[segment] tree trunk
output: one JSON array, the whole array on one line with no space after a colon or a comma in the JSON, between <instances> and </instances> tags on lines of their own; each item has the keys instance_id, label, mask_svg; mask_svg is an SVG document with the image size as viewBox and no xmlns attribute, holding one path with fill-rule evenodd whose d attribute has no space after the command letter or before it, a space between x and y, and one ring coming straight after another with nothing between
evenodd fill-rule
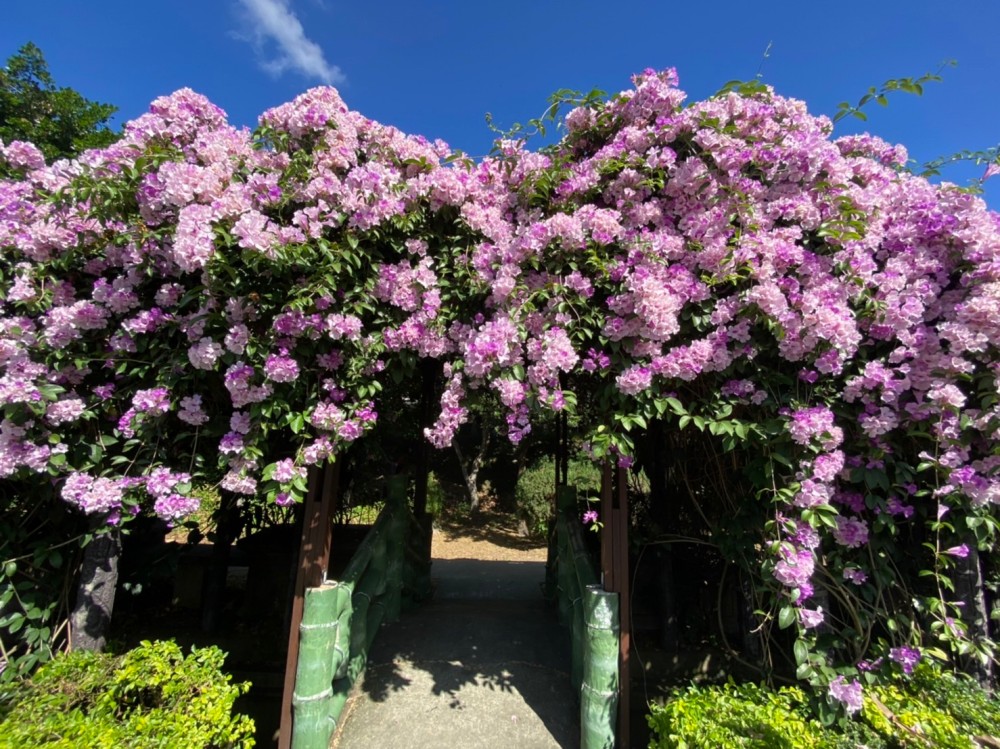
<instances>
[{"instance_id":1,"label":"tree trunk","mask_svg":"<svg viewBox=\"0 0 1000 749\"><path fill-rule=\"evenodd\" d=\"M217 522L212 553L205 571L202 593L202 616L201 627L204 632L211 633L218 631L222 621L225 604L226 585L231 548L239 534L240 526L240 512L234 496L225 491L222 500L222 504L217 512Z\"/></svg>"},{"instance_id":2,"label":"tree trunk","mask_svg":"<svg viewBox=\"0 0 1000 749\"><path fill-rule=\"evenodd\" d=\"M457 439L453 439L452 445L456 454L463 479L470 501L470 509L474 512L479 510L480 503L478 489L478 473L484 463L489 443L489 431L483 427L479 450L472 461L471 466L467 467Z\"/></svg>"},{"instance_id":3,"label":"tree trunk","mask_svg":"<svg viewBox=\"0 0 1000 749\"><path fill-rule=\"evenodd\" d=\"M75 650L102 651L105 646L115 600L121 544L120 529L106 526L105 517L91 523L92 530L99 532L84 549L75 603L70 616L70 647Z\"/></svg>"},{"instance_id":4,"label":"tree trunk","mask_svg":"<svg viewBox=\"0 0 1000 749\"><path fill-rule=\"evenodd\" d=\"M966 626L970 640L978 645L989 639L988 621L983 590L983 581L978 550L974 541L967 544L969 550L968 557L956 559L956 570L954 578L956 600L964 602L961 619ZM964 672L976 679L981 686L989 688L992 674L989 660L984 662L973 653L960 658L959 665Z\"/></svg>"}]
</instances>

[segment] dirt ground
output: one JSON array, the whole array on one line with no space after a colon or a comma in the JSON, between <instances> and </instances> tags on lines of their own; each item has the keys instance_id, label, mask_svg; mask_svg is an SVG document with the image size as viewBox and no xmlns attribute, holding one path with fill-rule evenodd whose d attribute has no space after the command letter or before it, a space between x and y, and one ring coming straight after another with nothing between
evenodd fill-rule
<instances>
[{"instance_id":1,"label":"dirt ground","mask_svg":"<svg viewBox=\"0 0 1000 749\"><path fill-rule=\"evenodd\" d=\"M474 514L450 515L435 519L432 546L432 559L475 559L487 561L545 561L547 557L546 539L524 535L516 515L494 512L479 512Z\"/></svg>"}]
</instances>

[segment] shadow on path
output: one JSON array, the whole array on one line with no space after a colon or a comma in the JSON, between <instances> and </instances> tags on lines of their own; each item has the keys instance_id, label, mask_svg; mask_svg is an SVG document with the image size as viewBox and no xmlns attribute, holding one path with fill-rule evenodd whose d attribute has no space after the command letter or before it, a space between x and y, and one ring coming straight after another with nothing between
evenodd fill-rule
<instances>
[{"instance_id":1,"label":"shadow on path","mask_svg":"<svg viewBox=\"0 0 1000 749\"><path fill-rule=\"evenodd\" d=\"M434 561L435 596L432 601L403 615L400 622L384 627L375 640L362 685L355 690L344 713L344 725L332 745L341 749L394 747L470 749L536 749L579 746L579 710L571 689L569 675L569 637L541 596L544 568L543 562L506 562L458 559Z\"/></svg>"}]
</instances>

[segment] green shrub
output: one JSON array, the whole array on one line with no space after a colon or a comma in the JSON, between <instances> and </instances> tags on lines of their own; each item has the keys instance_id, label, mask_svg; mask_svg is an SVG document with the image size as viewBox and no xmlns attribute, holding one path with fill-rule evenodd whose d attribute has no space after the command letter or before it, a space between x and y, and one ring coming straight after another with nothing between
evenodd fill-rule
<instances>
[{"instance_id":1,"label":"green shrub","mask_svg":"<svg viewBox=\"0 0 1000 749\"><path fill-rule=\"evenodd\" d=\"M194 648L187 657L173 641L145 643L121 656L80 651L62 655L41 667L31 679L23 683L4 707L0 731L0 749L20 747L44 747L52 749L174 749L232 749L253 747L254 724L249 717L231 714L234 700L249 689L249 683L230 684L230 677L221 671L225 655L217 647Z\"/></svg>"},{"instance_id":2,"label":"green shrub","mask_svg":"<svg viewBox=\"0 0 1000 749\"><path fill-rule=\"evenodd\" d=\"M923 701L930 702L953 717L964 731L971 734L994 736L1000 731L1000 703L968 676L948 673L925 662L918 665L913 673L911 683Z\"/></svg>"},{"instance_id":3,"label":"green shrub","mask_svg":"<svg viewBox=\"0 0 1000 749\"><path fill-rule=\"evenodd\" d=\"M805 693L797 688L770 689L750 684L701 687L692 686L678 692L666 705L652 707L648 720L654 734L653 749L708 749L712 747L742 747L754 749L979 749L973 737L995 736L1000 725L1000 704L968 677L952 675L924 661L910 677L898 677L888 683L866 686L862 711L853 719L844 718L829 727L822 726Z\"/></svg>"},{"instance_id":4,"label":"green shrub","mask_svg":"<svg viewBox=\"0 0 1000 749\"><path fill-rule=\"evenodd\" d=\"M939 747L943 749L976 749L976 745L953 717L933 703L926 702L896 683L869 687L861 713L863 719L893 746L918 747Z\"/></svg>"},{"instance_id":5,"label":"green shrub","mask_svg":"<svg viewBox=\"0 0 1000 749\"><path fill-rule=\"evenodd\" d=\"M518 515L526 522L530 532L536 535L546 535L553 508L553 498L555 490L555 472L554 461L550 459L536 463L522 472L518 479L515 494ZM568 468L568 484L576 488L580 496L599 497L601 476L599 467L586 460L570 460Z\"/></svg>"},{"instance_id":6,"label":"green shrub","mask_svg":"<svg viewBox=\"0 0 1000 749\"><path fill-rule=\"evenodd\" d=\"M898 678L891 683L870 687L862 713L865 720L894 746L913 747L940 747L944 749L975 749L980 745L973 741L973 736L996 736L1000 727L1000 705L971 678L946 672L926 661L918 665L910 678Z\"/></svg>"},{"instance_id":7,"label":"green shrub","mask_svg":"<svg viewBox=\"0 0 1000 749\"><path fill-rule=\"evenodd\" d=\"M702 687L692 686L681 691L663 706L653 706L648 722L655 736L649 747L657 749L717 749L721 747L737 747L749 749L824 749L835 746L819 722L808 715L805 709L806 695L798 688L784 688L777 691L751 684L738 685L730 683L723 686Z\"/></svg>"}]
</instances>

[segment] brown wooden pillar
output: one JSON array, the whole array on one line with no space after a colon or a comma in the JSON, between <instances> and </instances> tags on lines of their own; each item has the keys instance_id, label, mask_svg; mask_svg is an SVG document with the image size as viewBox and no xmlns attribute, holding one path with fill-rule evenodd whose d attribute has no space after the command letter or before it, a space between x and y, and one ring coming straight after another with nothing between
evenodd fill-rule
<instances>
[{"instance_id":1,"label":"brown wooden pillar","mask_svg":"<svg viewBox=\"0 0 1000 749\"><path fill-rule=\"evenodd\" d=\"M294 591L287 653L278 745L279 749L290 749L292 732L292 698L294 690L299 646L299 630L302 619L305 588L321 586L325 578L329 563L332 530L331 517L337 494L340 464L337 460L320 468L313 467L310 471L307 494L304 504L302 536L300 547L299 562Z\"/></svg>"},{"instance_id":2,"label":"brown wooden pillar","mask_svg":"<svg viewBox=\"0 0 1000 749\"><path fill-rule=\"evenodd\" d=\"M420 518L426 514L429 469L430 463L430 443L423 434L422 429L433 426L436 389L440 362L430 359L423 359L420 363L421 384L420 419L421 433L419 439L413 503L413 510L415 517Z\"/></svg>"}]
</instances>

